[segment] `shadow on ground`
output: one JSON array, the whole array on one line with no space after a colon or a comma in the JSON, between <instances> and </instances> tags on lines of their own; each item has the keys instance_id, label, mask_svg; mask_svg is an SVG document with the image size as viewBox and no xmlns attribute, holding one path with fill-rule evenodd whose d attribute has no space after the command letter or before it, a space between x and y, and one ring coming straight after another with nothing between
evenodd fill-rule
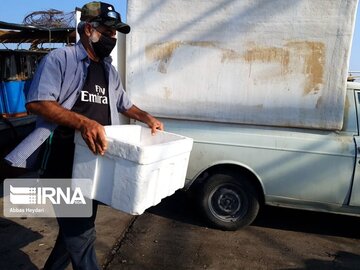
<instances>
[{"instance_id":1,"label":"shadow on ground","mask_svg":"<svg viewBox=\"0 0 360 270\"><path fill-rule=\"evenodd\" d=\"M251 226L277 229L324 235L352 238L360 239L360 218L356 217L341 215L315 212L264 206L256 219ZM173 195L162 200L160 204L149 209L148 212L175 220L181 222L203 227L209 226L196 209L195 201L184 191L178 191Z\"/></svg>"},{"instance_id":2,"label":"shadow on ground","mask_svg":"<svg viewBox=\"0 0 360 270\"><path fill-rule=\"evenodd\" d=\"M330 261L315 259L307 260L304 262L305 266L300 268L283 268L280 270L307 270L311 269L318 270L325 269L323 270L332 269L351 270L355 269L359 269L360 257L359 255L347 252L338 252L335 254L328 254L333 257L334 257L334 261Z\"/></svg>"},{"instance_id":3,"label":"shadow on ground","mask_svg":"<svg viewBox=\"0 0 360 270\"><path fill-rule=\"evenodd\" d=\"M38 269L31 261L28 255L21 250L21 248L26 246L30 243L42 238L42 235L38 233L24 227L10 220L4 218L0 218L0 239L2 239L0 243L0 269L9 270L16 270L25 269L27 270Z\"/></svg>"}]
</instances>

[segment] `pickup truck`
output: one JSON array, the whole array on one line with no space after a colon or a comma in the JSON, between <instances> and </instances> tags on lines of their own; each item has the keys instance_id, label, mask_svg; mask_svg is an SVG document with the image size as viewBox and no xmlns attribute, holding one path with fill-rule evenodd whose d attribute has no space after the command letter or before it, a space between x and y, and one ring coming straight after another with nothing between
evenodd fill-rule
<instances>
[{"instance_id":1,"label":"pickup truck","mask_svg":"<svg viewBox=\"0 0 360 270\"><path fill-rule=\"evenodd\" d=\"M360 216L360 158L358 154L360 150L359 133L360 123L358 113L360 109L360 83L348 83L344 116L343 128L339 131L332 131L296 128L262 126L183 120L163 119L167 131L177 133L194 139L194 145L191 153L187 175L187 187L198 192L196 197L201 210L211 225L221 229L234 230L251 223L256 217L261 206L268 205L349 215Z\"/></svg>"},{"instance_id":2,"label":"pickup truck","mask_svg":"<svg viewBox=\"0 0 360 270\"><path fill-rule=\"evenodd\" d=\"M167 131L193 138L194 142L187 173L187 187L196 192L200 208L211 224L219 228L233 230L251 223L263 204L354 215L360 215L360 181L357 170L358 163L359 125L357 116L359 84L346 82L358 0L343 1L339 0L259 1L248 0L238 1L211 0L205 1L169 0L156 3L137 0L128 0L127 21L132 27L131 34L126 36L126 51L118 69L125 72L125 88L134 104L163 120Z\"/></svg>"}]
</instances>

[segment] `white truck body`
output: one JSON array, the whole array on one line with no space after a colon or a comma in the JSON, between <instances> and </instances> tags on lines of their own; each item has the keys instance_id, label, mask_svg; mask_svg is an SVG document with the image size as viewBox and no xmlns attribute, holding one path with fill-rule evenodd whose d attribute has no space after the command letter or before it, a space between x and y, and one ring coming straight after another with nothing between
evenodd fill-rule
<instances>
[{"instance_id":1,"label":"white truck body","mask_svg":"<svg viewBox=\"0 0 360 270\"><path fill-rule=\"evenodd\" d=\"M234 229L250 223L256 216L260 203L296 208L356 215L360 215L360 187L358 147L359 141L359 84L346 82L357 4L357 0L297 0L285 1L245 0L241 1L221 0L194 1L188 0L147 1L128 0L127 22L133 27L126 40L126 89L134 103L164 121L166 130L193 138L194 144L190 159L187 175L188 184L200 188L200 204L206 216L213 225L225 229Z\"/></svg>"},{"instance_id":2,"label":"white truck body","mask_svg":"<svg viewBox=\"0 0 360 270\"><path fill-rule=\"evenodd\" d=\"M163 119L167 130L193 138L195 143L190 158L187 177L190 182L210 168L221 165L232 165L248 169L259 182L264 195L265 203L275 205L292 206L299 208L324 210L325 211L354 213L360 216L360 187L358 147L360 142L359 138L357 110L360 110L359 101L360 84L351 84L348 90L344 129L340 131L333 131L272 127L224 123Z\"/></svg>"},{"instance_id":3,"label":"white truck body","mask_svg":"<svg viewBox=\"0 0 360 270\"><path fill-rule=\"evenodd\" d=\"M178 0L154 1L128 0L127 22L132 26L131 34L127 36L126 86L132 100L142 108L156 115L166 117L210 121L328 129L341 129L345 102L345 92L349 58L357 5L357 0L292 0L288 1L246 0L210 0L204 1Z\"/></svg>"}]
</instances>

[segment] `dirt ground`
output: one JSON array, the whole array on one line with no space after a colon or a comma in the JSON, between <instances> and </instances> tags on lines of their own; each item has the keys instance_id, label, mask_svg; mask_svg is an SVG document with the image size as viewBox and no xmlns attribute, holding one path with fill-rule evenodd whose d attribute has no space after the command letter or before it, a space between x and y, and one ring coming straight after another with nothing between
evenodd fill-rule
<instances>
[{"instance_id":1,"label":"dirt ground","mask_svg":"<svg viewBox=\"0 0 360 270\"><path fill-rule=\"evenodd\" d=\"M344 269L360 269L360 218L268 207L260 215L253 225L234 232L223 231L208 228L196 212L184 194L181 192L165 200L158 206L154 207L138 218L131 226L123 239L117 243L116 252L109 260L104 269L155 269L159 270L180 269Z\"/></svg>"}]
</instances>

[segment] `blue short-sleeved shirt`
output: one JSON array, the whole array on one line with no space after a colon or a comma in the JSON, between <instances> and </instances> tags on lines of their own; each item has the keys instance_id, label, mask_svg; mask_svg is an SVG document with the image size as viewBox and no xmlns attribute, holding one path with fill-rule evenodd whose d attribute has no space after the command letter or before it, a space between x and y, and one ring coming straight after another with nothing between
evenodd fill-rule
<instances>
[{"instance_id":1,"label":"blue short-sleeved shirt","mask_svg":"<svg viewBox=\"0 0 360 270\"><path fill-rule=\"evenodd\" d=\"M54 50L44 57L36 71L27 97L27 103L35 101L55 101L65 108L70 110L75 103L84 85L90 60L81 42L78 42L75 46L62 48ZM8 155L4 158L13 166L18 167L30 168L34 163L36 159L37 150L57 126L57 124L49 122L38 116L35 130L31 133ZM125 92L118 73L111 63L111 58L109 57L104 59L105 68L109 86L109 99L111 124L119 124L119 112L123 112L131 108L132 104Z\"/></svg>"}]
</instances>

